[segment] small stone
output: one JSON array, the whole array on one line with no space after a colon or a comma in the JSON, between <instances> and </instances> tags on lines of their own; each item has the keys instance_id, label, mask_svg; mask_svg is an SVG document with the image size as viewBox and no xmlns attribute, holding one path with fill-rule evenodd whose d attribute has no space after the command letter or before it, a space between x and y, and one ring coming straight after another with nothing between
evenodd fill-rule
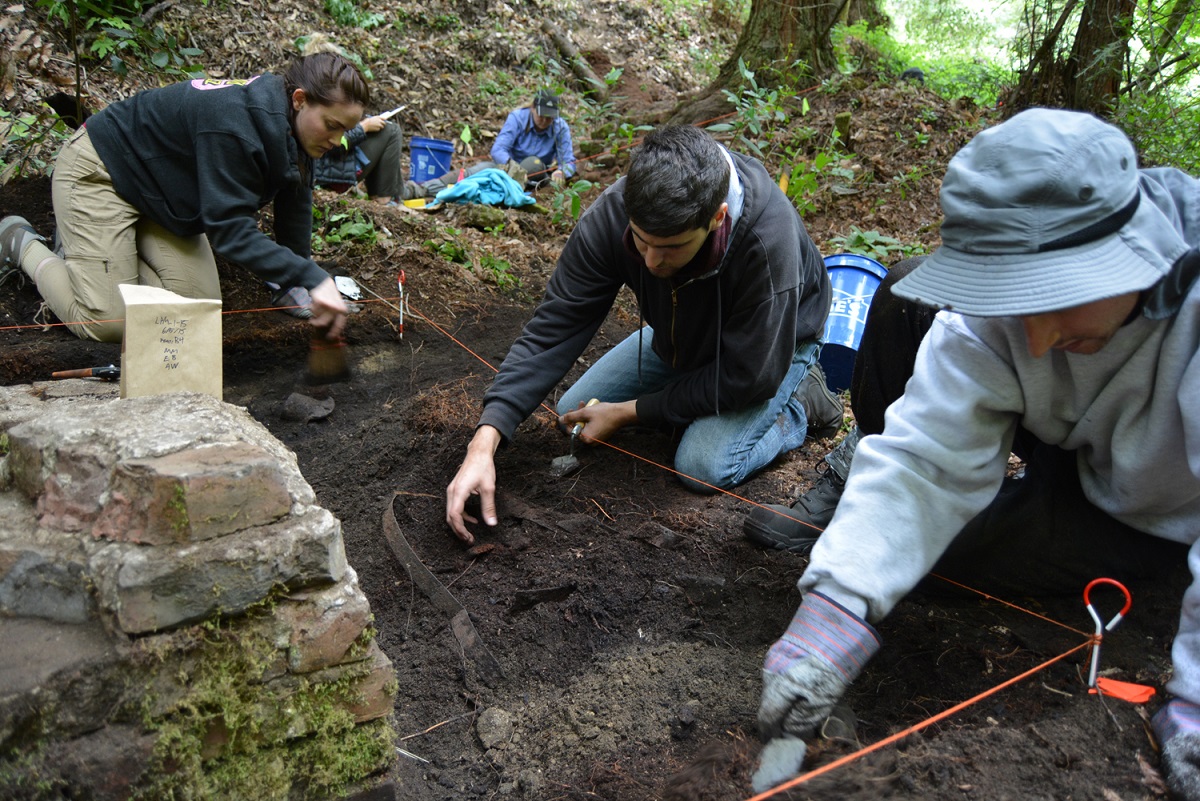
<instances>
[{"instance_id":1,"label":"small stone","mask_svg":"<svg viewBox=\"0 0 1200 801\"><path fill-rule=\"evenodd\" d=\"M476 733L485 749L500 748L507 744L513 736L514 727L511 714L499 707L489 707L480 714L476 722Z\"/></svg>"}]
</instances>

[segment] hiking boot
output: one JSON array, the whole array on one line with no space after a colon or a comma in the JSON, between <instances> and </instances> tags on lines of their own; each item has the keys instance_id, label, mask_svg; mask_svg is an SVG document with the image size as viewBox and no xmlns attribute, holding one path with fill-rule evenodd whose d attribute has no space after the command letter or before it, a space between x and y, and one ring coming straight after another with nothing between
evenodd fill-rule
<instances>
[{"instance_id":1,"label":"hiking boot","mask_svg":"<svg viewBox=\"0 0 1200 801\"><path fill-rule=\"evenodd\" d=\"M27 245L33 241L47 242L45 238L37 233L30 223L20 216L12 215L0 219L0 275L5 275L16 269L20 269L21 263L21 255Z\"/></svg>"},{"instance_id":2,"label":"hiking boot","mask_svg":"<svg viewBox=\"0 0 1200 801\"><path fill-rule=\"evenodd\" d=\"M843 491L859 436L857 427L851 430L825 459L820 476L812 488L789 507L776 504L753 509L744 522L744 534L751 541L768 548L805 555L810 552L818 536L831 521Z\"/></svg>"},{"instance_id":3,"label":"hiking boot","mask_svg":"<svg viewBox=\"0 0 1200 801\"><path fill-rule=\"evenodd\" d=\"M828 389L824 372L819 363L814 363L795 391L794 396L800 401L808 420L808 436L818 440L834 436L842 425L844 418L844 407L840 398Z\"/></svg>"}]
</instances>

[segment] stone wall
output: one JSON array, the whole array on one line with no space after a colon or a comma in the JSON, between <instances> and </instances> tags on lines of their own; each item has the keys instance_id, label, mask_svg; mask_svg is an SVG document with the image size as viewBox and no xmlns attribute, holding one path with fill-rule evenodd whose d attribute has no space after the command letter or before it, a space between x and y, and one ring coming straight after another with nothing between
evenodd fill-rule
<instances>
[{"instance_id":1,"label":"stone wall","mask_svg":"<svg viewBox=\"0 0 1200 801\"><path fill-rule=\"evenodd\" d=\"M329 798L366 784L393 759L394 670L374 640L370 608L345 557L339 520L318 505L291 452L243 410L197 393L119 400L114 385L77 380L0 389L0 798L150 799Z\"/></svg>"}]
</instances>

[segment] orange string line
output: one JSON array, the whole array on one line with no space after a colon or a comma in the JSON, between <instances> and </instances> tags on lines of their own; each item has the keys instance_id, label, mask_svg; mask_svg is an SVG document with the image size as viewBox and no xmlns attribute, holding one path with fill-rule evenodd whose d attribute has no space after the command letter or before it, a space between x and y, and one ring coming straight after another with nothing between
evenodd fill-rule
<instances>
[{"instance_id":1,"label":"orange string line","mask_svg":"<svg viewBox=\"0 0 1200 801\"><path fill-rule=\"evenodd\" d=\"M742 502L783 515L779 512L736 493L710 484L649 458L606 441L597 441L596 443L657 468L672 473ZM930 573L931 576L987 599L1068 630L1081 636L1088 637L1093 635L1046 616L1027 608L984 592L936 573ZM494 372L499 372L496 367L422 313L410 307L412 312L465 350L488 367ZM557 412L549 405L543 402L541 406L557 418ZM821 533L825 529L805 523L817 533Z\"/></svg>"},{"instance_id":2,"label":"orange string line","mask_svg":"<svg viewBox=\"0 0 1200 801\"><path fill-rule=\"evenodd\" d=\"M936 573L930 573L929 575L950 584L977 594L983 597L1054 625L1059 626L1081 636L1090 637L1095 637L1095 635L1068 625L1021 606L994 596Z\"/></svg>"},{"instance_id":3,"label":"orange string line","mask_svg":"<svg viewBox=\"0 0 1200 801\"><path fill-rule=\"evenodd\" d=\"M411 305L400 298L398 301L405 304L406 312L410 312L424 321L428 323L435 329L453 342L458 345L494 372L499 372L497 368L465 344Z\"/></svg>"},{"instance_id":4,"label":"orange string line","mask_svg":"<svg viewBox=\"0 0 1200 801\"><path fill-rule=\"evenodd\" d=\"M959 703L912 726L885 738L873 744L799 776L760 794L751 797L746 801L763 801L776 795L885 747L957 713L982 700L1027 678L1081 650L1092 645L1094 638L1090 636L1088 640L1053 658L997 685L971 698Z\"/></svg>"}]
</instances>

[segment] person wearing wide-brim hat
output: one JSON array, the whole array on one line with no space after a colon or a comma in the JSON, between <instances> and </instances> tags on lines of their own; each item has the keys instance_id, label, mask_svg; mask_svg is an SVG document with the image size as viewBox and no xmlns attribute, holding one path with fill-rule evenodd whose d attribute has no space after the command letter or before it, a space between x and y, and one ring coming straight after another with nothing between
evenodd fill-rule
<instances>
[{"instance_id":1,"label":"person wearing wide-brim hat","mask_svg":"<svg viewBox=\"0 0 1200 801\"><path fill-rule=\"evenodd\" d=\"M550 90L542 89L535 94L529 106L519 108L509 114L490 151L492 161L502 168L511 162L518 164L525 173L530 186L539 186L549 181L560 184L575 175L576 167L569 125L560 115L560 97Z\"/></svg>"},{"instance_id":2,"label":"person wearing wide-brim hat","mask_svg":"<svg viewBox=\"0 0 1200 801\"><path fill-rule=\"evenodd\" d=\"M770 787L800 771L805 742L881 644L873 626L931 571L988 592L1007 594L1077 594L1097 575L1129 582L1166 579L1190 563L1200 572L1200 323L1200 181L1174 168L1139 169L1132 142L1117 128L1085 113L1033 108L979 134L950 161L942 187L942 244L929 258L898 264L873 298L855 368L851 403L861 431L830 523L823 533L803 525L804 509L756 510L747 517L746 535L759 544L784 550L812 550L799 586L804 597L786 633L768 650L759 723L768 739L755 784ZM1184 798L1200 798L1200 585L1194 574L1183 598L1167 704L1153 717L1169 785ZM1023 475L1007 478L1010 451L1025 460Z\"/></svg>"}]
</instances>

